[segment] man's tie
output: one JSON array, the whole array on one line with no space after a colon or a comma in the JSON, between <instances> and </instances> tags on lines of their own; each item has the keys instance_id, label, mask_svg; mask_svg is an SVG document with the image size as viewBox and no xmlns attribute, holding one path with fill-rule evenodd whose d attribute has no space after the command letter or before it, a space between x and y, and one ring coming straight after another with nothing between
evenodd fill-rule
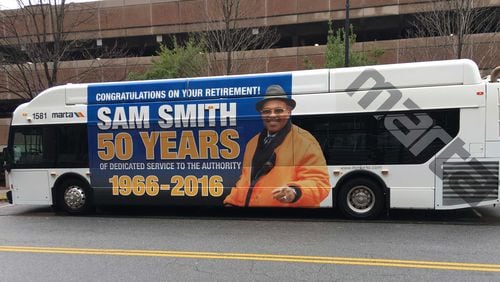
<instances>
[{"instance_id":1,"label":"man's tie","mask_svg":"<svg viewBox=\"0 0 500 282\"><path fill-rule=\"evenodd\" d=\"M269 135L266 137L265 137L264 141L264 145L268 145L272 140L274 137L275 136Z\"/></svg>"}]
</instances>

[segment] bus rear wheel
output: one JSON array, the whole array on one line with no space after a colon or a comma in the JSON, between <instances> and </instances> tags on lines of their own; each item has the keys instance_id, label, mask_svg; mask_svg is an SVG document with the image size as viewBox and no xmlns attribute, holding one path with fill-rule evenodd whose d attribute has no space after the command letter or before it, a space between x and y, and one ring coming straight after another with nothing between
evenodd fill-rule
<instances>
[{"instance_id":1,"label":"bus rear wheel","mask_svg":"<svg viewBox=\"0 0 500 282\"><path fill-rule=\"evenodd\" d=\"M92 209L92 196L90 191L90 187L84 182L80 180L74 179L68 179L63 182L60 186L58 190L58 206L64 211L70 214L75 215L89 213Z\"/></svg>"},{"instance_id":2,"label":"bus rear wheel","mask_svg":"<svg viewBox=\"0 0 500 282\"><path fill-rule=\"evenodd\" d=\"M347 217L353 219L372 219L378 217L384 209L385 205L385 201L384 194L380 185L368 178L351 179L341 186L338 196L338 206L341 212Z\"/></svg>"}]
</instances>

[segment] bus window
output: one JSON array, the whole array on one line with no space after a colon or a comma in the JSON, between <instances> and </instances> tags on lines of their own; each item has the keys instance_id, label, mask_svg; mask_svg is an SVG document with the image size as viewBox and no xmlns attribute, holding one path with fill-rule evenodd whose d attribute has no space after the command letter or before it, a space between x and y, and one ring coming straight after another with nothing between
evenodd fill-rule
<instances>
[{"instance_id":1,"label":"bus window","mask_svg":"<svg viewBox=\"0 0 500 282\"><path fill-rule=\"evenodd\" d=\"M56 148L56 167L73 167L71 168L80 167L84 167L88 166L88 152L87 129L86 124L75 124L73 125L59 125L55 126L55 141L57 145Z\"/></svg>"},{"instance_id":2,"label":"bus window","mask_svg":"<svg viewBox=\"0 0 500 282\"><path fill-rule=\"evenodd\" d=\"M40 163L42 159L42 155L43 151L42 146L42 137L41 128L25 128L21 130L15 131L14 136L14 164L19 165L31 164Z\"/></svg>"},{"instance_id":3,"label":"bus window","mask_svg":"<svg viewBox=\"0 0 500 282\"><path fill-rule=\"evenodd\" d=\"M323 151L328 165L363 165L386 164L419 164L427 161L446 145L439 139L435 139L419 155L414 155L409 149L395 137L396 133L386 128L383 120L387 117L412 118L418 121L415 117L422 115L429 116L433 122L432 126L444 129L450 136L454 137L458 134L459 126L459 109L446 109L444 110L414 111L383 113L365 113L297 116L292 117L295 124L309 131L318 141ZM399 130L406 134L404 125ZM432 131L434 128L422 130L422 134L427 130Z\"/></svg>"},{"instance_id":4,"label":"bus window","mask_svg":"<svg viewBox=\"0 0 500 282\"><path fill-rule=\"evenodd\" d=\"M34 168L53 164L53 142L50 141L50 130L42 127L13 127L13 140L12 144L13 152L13 166L23 168Z\"/></svg>"}]
</instances>

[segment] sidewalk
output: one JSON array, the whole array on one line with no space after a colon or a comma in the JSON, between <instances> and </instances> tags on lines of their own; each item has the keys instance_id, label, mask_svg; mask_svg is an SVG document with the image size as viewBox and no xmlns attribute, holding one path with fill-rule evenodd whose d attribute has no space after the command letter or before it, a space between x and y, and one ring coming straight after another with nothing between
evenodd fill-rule
<instances>
[{"instance_id":1,"label":"sidewalk","mask_svg":"<svg viewBox=\"0 0 500 282\"><path fill-rule=\"evenodd\" d=\"M6 194L8 190L7 187L4 187L0 186L0 201L7 201L7 198Z\"/></svg>"}]
</instances>

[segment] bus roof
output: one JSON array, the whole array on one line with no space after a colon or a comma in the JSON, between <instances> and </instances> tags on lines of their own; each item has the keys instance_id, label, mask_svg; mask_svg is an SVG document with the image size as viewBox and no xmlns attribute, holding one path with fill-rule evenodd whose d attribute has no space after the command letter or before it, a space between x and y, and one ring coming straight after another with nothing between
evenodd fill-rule
<instances>
[{"instance_id":1,"label":"bus roof","mask_svg":"<svg viewBox=\"0 0 500 282\"><path fill-rule=\"evenodd\" d=\"M477 65L471 60L463 59L457 60L424 62L367 66L336 69L325 69L259 74L209 77L142 81L113 82L82 84L69 84L48 89L44 91L29 103L29 107L49 107L67 105L88 104L92 103L89 89L94 88L125 89L131 88L140 89L155 85L177 85L183 89L188 89L193 85L211 85L226 84L230 81L236 81L243 84L247 81L265 80L287 75L292 77L292 87L287 92L294 95L314 93L329 93L352 91L358 91L374 89L381 89L380 84L388 88L401 88L430 87L452 85L467 85L478 84L482 82ZM372 77L374 73L383 81L373 81Z\"/></svg>"}]
</instances>

